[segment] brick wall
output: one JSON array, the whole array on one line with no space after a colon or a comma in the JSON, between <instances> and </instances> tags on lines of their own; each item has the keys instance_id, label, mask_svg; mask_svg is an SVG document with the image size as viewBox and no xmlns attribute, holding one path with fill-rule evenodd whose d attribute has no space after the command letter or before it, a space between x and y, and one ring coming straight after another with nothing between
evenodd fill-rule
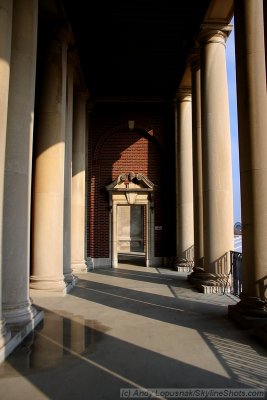
<instances>
[{"instance_id":1,"label":"brick wall","mask_svg":"<svg viewBox=\"0 0 267 400\"><path fill-rule=\"evenodd\" d=\"M173 220L175 221L175 201L174 197L175 191L173 176L174 170L174 157L172 115L169 109L159 104L150 105L146 104L97 104L90 115L89 128L88 187L88 257L101 258L109 257L109 211L108 194L105 189L106 185L110 183L122 173L127 173L131 171L144 174L155 184L159 186L159 190L155 194L155 225L163 225L163 231L155 231L155 256L175 255L175 242ZM135 120L135 129L130 132L128 128L128 120ZM171 208L174 213L171 218Z\"/></svg>"}]
</instances>

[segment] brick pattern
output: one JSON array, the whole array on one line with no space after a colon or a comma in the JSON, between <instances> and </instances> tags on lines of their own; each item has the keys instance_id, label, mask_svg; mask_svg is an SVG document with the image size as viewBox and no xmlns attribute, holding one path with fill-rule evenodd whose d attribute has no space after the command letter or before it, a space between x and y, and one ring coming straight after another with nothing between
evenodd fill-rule
<instances>
[{"instance_id":1,"label":"brick pattern","mask_svg":"<svg viewBox=\"0 0 267 400\"><path fill-rule=\"evenodd\" d=\"M164 210L164 198L166 183L163 183L163 172L166 168L164 135L166 131L166 126L163 111L153 110L145 108L135 111L135 115L129 115L123 107L101 106L90 116L89 129L88 201L88 255L95 258L99 257L104 258L109 256L109 212L108 193L104 187L115 179L118 175L132 171L136 173L143 173L155 184L159 186L159 190L155 194L155 225L163 225L163 231L155 231L155 256L164 256L166 251L163 239L164 233L173 231L168 222ZM130 131L127 127L128 119L135 119L136 130Z\"/></svg>"}]
</instances>

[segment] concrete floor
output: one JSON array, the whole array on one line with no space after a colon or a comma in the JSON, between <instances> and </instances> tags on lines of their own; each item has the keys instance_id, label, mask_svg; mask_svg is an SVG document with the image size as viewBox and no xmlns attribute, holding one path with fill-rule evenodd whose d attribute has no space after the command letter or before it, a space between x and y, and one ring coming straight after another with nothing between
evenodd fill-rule
<instances>
[{"instance_id":1,"label":"concrete floor","mask_svg":"<svg viewBox=\"0 0 267 400\"><path fill-rule=\"evenodd\" d=\"M227 305L235 303L235 299L229 295L205 295L196 291L187 283L186 275L164 269L155 269L121 263L118 270L110 270L104 269L80 275L77 286L66 296L32 292L34 304L45 311L44 323L0 366L0 400L79 399L101 400L112 399L120 399L120 388L267 388L267 350L247 331L240 330L227 317Z\"/></svg>"}]
</instances>

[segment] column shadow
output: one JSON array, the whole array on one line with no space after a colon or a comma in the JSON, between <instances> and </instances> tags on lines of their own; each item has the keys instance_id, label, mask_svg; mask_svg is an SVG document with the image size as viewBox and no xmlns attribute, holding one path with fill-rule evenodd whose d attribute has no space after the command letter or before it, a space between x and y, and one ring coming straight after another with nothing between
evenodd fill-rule
<instances>
[{"instance_id":1,"label":"column shadow","mask_svg":"<svg viewBox=\"0 0 267 400\"><path fill-rule=\"evenodd\" d=\"M238 376L233 373L226 377L213 372L164 355L113 336L110 327L102 325L98 320L84 320L82 316L74 315L68 312L52 312L45 309L45 317L43 325L25 340L0 368L0 392L1 398L6 399L6 394L10 393L8 398L16 398L18 387L12 383L19 379L20 383L19 387L23 390L21 398L80 399L90 398L95 399L115 399L120 398L120 389L125 388L242 388L255 387L256 383L252 381L249 383L241 382ZM207 336L205 340L218 347L219 341L215 337ZM256 379L264 378L262 371L255 368Z\"/></svg>"}]
</instances>

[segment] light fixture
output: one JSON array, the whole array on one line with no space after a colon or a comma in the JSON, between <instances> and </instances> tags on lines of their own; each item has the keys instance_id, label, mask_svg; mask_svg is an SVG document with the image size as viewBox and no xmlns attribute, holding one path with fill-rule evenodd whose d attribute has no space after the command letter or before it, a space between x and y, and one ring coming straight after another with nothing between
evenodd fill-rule
<instances>
[{"instance_id":1,"label":"light fixture","mask_svg":"<svg viewBox=\"0 0 267 400\"><path fill-rule=\"evenodd\" d=\"M135 121L133 120L128 120L128 124L129 130L133 131L131 130L133 130L135 125Z\"/></svg>"}]
</instances>

